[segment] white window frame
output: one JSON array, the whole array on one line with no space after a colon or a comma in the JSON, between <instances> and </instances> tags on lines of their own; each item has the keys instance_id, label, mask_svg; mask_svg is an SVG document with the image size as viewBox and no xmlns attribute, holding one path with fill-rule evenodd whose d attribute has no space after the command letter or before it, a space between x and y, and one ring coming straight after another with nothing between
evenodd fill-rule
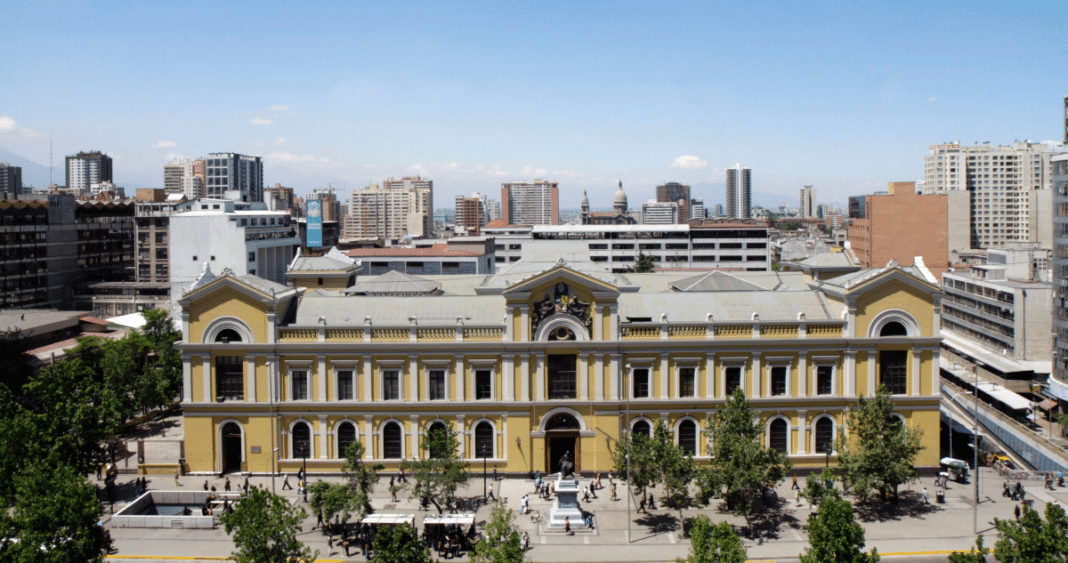
<instances>
[{"instance_id":1,"label":"white window frame","mask_svg":"<svg viewBox=\"0 0 1068 563\"><path fill-rule=\"evenodd\" d=\"M643 416L637 416L631 420L628 426L628 433L633 433L635 424L640 421L643 421L648 424L650 433L647 437L651 438L653 432L655 428L653 421Z\"/></svg>"},{"instance_id":2,"label":"white window frame","mask_svg":"<svg viewBox=\"0 0 1068 563\"><path fill-rule=\"evenodd\" d=\"M339 435L339 430L342 424L347 423L353 424L356 433L355 436L355 441L360 442L361 438L360 428L357 421L347 417L339 420L335 423L331 433L333 437L333 446L335 455L335 459L344 459L344 452L340 450Z\"/></svg>"},{"instance_id":3,"label":"white window frame","mask_svg":"<svg viewBox=\"0 0 1068 563\"><path fill-rule=\"evenodd\" d=\"M811 358L810 391L811 396L838 396L838 388L837 384L838 370L837 365L840 358L836 356L815 356ZM828 395L820 395L818 385L818 366L831 366L831 393Z\"/></svg>"},{"instance_id":4,"label":"white window frame","mask_svg":"<svg viewBox=\"0 0 1068 563\"><path fill-rule=\"evenodd\" d=\"M395 418L390 418L381 422L376 433L378 440L378 460L395 460L402 463L405 459L407 432L402 421ZM397 424L400 429L400 446L401 454L399 458L384 458L384 427L391 422Z\"/></svg>"},{"instance_id":5,"label":"white window frame","mask_svg":"<svg viewBox=\"0 0 1068 563\"><path fill-rule=\"evenodd\" d=\"M739 368L740 372L739 380L739 386L742 390L744 396L749 397L748 390L746 384L746 373L749 361L751 361L747 358L730 357L719 359L720 369L719 396L725 399L730 397L726 391L726 377L728 368Z\"/></svg>"},{"instance_id":6,"label":"white window frame","mask_svg":"<svg viewBox=\"0 0 1068 563\"><path fill-rule=\"evenodd\" d=\"M287 395L290 401L310 401L313 394L311 375L311 360L299 360L295 361L291 360L286 362L287 372ZM304 399L295 399L295 387L294 382L296 377L296 372L303 372L306 385L307 395Z\"/></svg>"},{"instance_id":7,"label":"white window frame","mask_svg":"<svg viewBox=\"0 0 1068 563\"><path fill-rule=\"evenodd\" d=\"M334 377L334 384L333 397L335 401L355 402L359 400L359 396L357 366L358 362L354 360L352 361L333 361L332 365ZM340 399L340 384L341 372L345 371L351 372L352 394L352 399Z\"/></svg>"},{"instance_id":8,"label":"white window frame","mask_svg":"<svg viewBox=\"0 0 1068 563\"><path fill-rule=\"evenodd\" d=\"M763 386L764 392L764 396L769 398L778 397L787 398L792 397L791 391L792 379L792 372L793 356L769 356L762 359L765 363L764 372L765 377ZM783 395L772 395L772 370L777 367L786 369L785 391Z\"/></svg>"},{"instance_id":9,"label":"white window frame","mask_svg":"<svg viewBox=\"0 0 1068 563\"><path fill-rule=\"evenodd\" d=\"M468 363L471 367L472 374L471 385L471 397L473 401L492 401L498 399L497 378L497 360L481 359L469 359ZM486 399L477 399L478 384L476 371L490 371L490 397ZM576 374L577 378L580 375Z\"/></svg>"},{"instance_id":10,"label":"white window frame","mask_svg":"<svg viewBox=\"0 0 1068 563\"><path fill-rule=\"evenodd\" d=\"M699 397L700 358L675 358L675 387L674 392L675 398L682 399L695 399ZM681 394L682 382L682 369L693 369L693 395L683 397Z\"/></svg>"},{"instance_id":11,"label":"white window frame","mask_svg":"<svg viewBox=\"0 0 1068 563\"><path fill-rule=\"evenodd\" d=\"M468 433L469 437L466 441L473 455L467 456L468 460L476 461L483 458L477 457L478 456L476 438L477 440L476 428L484 422L489 423L492 430L493 442L493 450L490 456L486 459L491 460L498 459L497 455L498 447L498 441L499 433L496 424L491 419L483 417L476 420L471 423Z\"/></svg>"},{"instance_id":12,"label":"white window frame","mask_svg":"<svg viewBox=\"0 0 1068 563\"><path fill-rule=\"evenodd\" d=\"M835 448L838 431L838 424L834 417L829 413L822 413L813 418L808 429L811 436L811 443L807 445L812 453L816 455L826 455L825 452L821 452L817 451L816 440L816 425L819 420L824 419L828 419L832 422L831 455L837 455L837 451Z\"/></svg>"},{"instance_id":13,"label":"white window frame","mask_svg":"<svg viewBox=\"0 0 1068 563\"><path fill-rule=\"evenodd\" d=\"M654 400L654 368L655 358L630 358L628 367L629 374L628 378L627 393L631 400ZM644 369L648 371L648 394L644 397L639 397L635 395L635 371L639 369Z\"/></svg>"},{"instance_id":14,"label":"white window frame","mask_svg":"<svg viewBox=\"0 0 1068 563\"><path fill-rule=\"evenodd\" d=\"M451 379L450 375L451 371L451 360L445 359L437 360L423 360L422 381L423 387L426 391L426 401L451 401L451 396L450 387ZM441 399L430 399L430 371L444 371L444 397Z\"/></svg>"},{"instance_id":15,"label":"white window frame","mask_svg":"<svg viewBox=\"0 0 1068 563\"><path fill-rule=\"evenodd\" d=\"M694 417L687 415L677 420L674 426L674 441L676 446L680 446L679 437L679 431L681 424L685 421L693 422L695 430L695 450L692 455L695 457L699 456L701 452L701 442L700 438L701 434L701 425Z\"/></svg>"},{"instance_id":16,"label":"white window frame","mask_svg":"<svg viewBox=\"0 0 1068 563\"><path fill-rule=\"evenodd\" d=\"M770 438L770 428L773 421L781 419L786 423L786 456L790 456L794 453L791 449L792 435L793 426L788 418L782 415L774 415L768 419L765 425L765 447L771 449Z\"/></svg>"},{"instance_id":17,"label":"white window frame","mask_svg":"<svg viewBox=\"0 0 1068 563\"><path fill-rule=\"evenodd\" d=\"M289 459L304 459L295 457L295 448L294 443L293 430L298 423L304 423L308 425L309 431L309 454L308 459L314 459L316 446L316 433L314 423L310 420L302 418L295 418L288 426L287 434L288 442L288 451Z\"/></svg>"},{"instance_id":18,"label":"white window frame","mask_svg":"<svg viewBox=\"0 0 1068 563\"><path fill-rule=\"evenodd\" d=\"M384 402L399 402L405 400L404 385L404 360L393 360L389 361L379 361L377 365L378 375L379 391L378 395L380 400ZM387 399L385 395L385 382L386 372L396 371L398 380L397 386L398 396L394 399Z\"/></svg>"}]
</instances>

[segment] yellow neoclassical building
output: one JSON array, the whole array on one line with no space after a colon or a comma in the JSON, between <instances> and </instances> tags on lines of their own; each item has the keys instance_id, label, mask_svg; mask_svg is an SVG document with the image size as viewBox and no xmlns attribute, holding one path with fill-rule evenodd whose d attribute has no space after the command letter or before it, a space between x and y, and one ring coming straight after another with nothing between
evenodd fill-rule
<instances>
[{"instance_id":1,"label":"yellow neoclassical building","mask_svg":"<svg viewBox=\"0 0 1068 563\"><path fill-rule=\"evenodd\" d=\"M679 444L700 460L708 460L709 448L702 430L733 389L740 386L764 421L766 444L785 452L796 468L822 467L837 433L844 432L845 412L882 382L892 390L898 414L909 427L924 430L920 468L938 466L940 290L917 270L895 264L817 281L803 272L738 272L617 274L589 261L541 261L524 259L493 275L417 277L394 272L360 279L346 290L288 287L251 276L205 274L181 300L184 414L187 470L207 473L292 471L306 462L309 472L340 472L345 445L357 439L366 446L366 457L396 470L401 460L421 456L419 441L437 424L457 431L462 455L508 473L554 472L564 451L573 451L577 471L611 471L611 452L626 429L646 433L657 420L665 419Z\"/></svg>"}]
</instances>

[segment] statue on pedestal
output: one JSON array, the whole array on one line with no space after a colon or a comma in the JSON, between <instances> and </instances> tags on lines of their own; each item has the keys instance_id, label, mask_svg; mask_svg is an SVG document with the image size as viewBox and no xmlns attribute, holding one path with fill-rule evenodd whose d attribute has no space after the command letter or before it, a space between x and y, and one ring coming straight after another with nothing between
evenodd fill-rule
<instances>
[{"instance_id":1,"label":"statue on pedestal","mask_svg":"<svg viewBox=\"0 0 1068 563\"><path fill-rule=\"evenodd\" d=\"M566 452L560 459L559 464L560 478L563 479L568 478L573 476L574 465L571 459L570 452Z\"/></svg>"}]
</instances>

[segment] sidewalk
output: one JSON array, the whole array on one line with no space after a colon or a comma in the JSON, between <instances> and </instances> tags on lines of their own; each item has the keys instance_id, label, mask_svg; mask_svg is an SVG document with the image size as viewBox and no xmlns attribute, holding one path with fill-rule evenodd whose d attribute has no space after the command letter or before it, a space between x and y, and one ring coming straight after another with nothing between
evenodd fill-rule
<instances>
[{"instance_id":1,"label":"sidewalk","mask_svg":"<svg viewBox=\"0 0 1068 563\"><path fill-rule=\"evenodd\" d=\"M633 499L629 515L622 482L616 481L621 500L609 501L611 487L606 478L597 498L582 506L594 514L594 531L567 536L544 529L552 502L530 496L530 510L542 513L543 523L532 523L530 515L518 515L521 496L534 490L530 479L507 479L493 483L495 492L516 512L516 525L531 535L532 549L527 559L540 562L601 561L670 561L688 554L689 542L680 535L678 512L658 506L648 514L634 514L637 504ZM877 512L858 511L858 517L866 531L867 547L877 547L881 554L966 550L973 545L973 485L950 483L944 504L920 505L918 491L926 485L933 503L936 488L932 479L926 479L903 492L897 506L876 503ZM111 528L118 554L109 559L116 561L165 561L180 556L183 560L206 561L227 557L234 547L222 527L211 530L151 529ZM797 506L787 478L777 489L781 508L769 512L774 518L758 517L753 520L765 533L760 539L745 541L751 559L794 559L808 547L804 527L811 510L806 501ZM993 518L1012 518L1013 502L1001 496L1002 478L985 468L981 472L982 501L977 510L979 531L991 534L986 543L993 546ZM417 501L401 494L400 503L390 503L385 477L371 498L376 512L390 514L415 514L418 527L427 512L419 511ZM328 549L326 536L314 529L314 514L304 522L302 538L312 549L319 549L321 561L362 561L357 552L347 559L342 548ZM1029 487L1028 494L1039 511L1050 501L1068 502L1068 488L1042 492L1041 487ZM740 528L745 520L720 511L718 501L707 508L683 510L684 518L705 513L715 522L728 521ZM480 497L483 489L481 474L474 473L461 496ZM174 490L173 477L155 476L148 481L151 489ZM205 477L182 477L180 489L202 490ZM274 482L278 493L307 508L294 490L282 490L280 477ZM489 506L481 504L475 515L481 527L490 514ZM271 478L252 477L251 484L271 488ZM223 479L208 478L209 484L222 490ZM132 482L134 476L119 476L120 483ZM235 488L245 477L230 477Z\"/></svg>"}]
</instances>

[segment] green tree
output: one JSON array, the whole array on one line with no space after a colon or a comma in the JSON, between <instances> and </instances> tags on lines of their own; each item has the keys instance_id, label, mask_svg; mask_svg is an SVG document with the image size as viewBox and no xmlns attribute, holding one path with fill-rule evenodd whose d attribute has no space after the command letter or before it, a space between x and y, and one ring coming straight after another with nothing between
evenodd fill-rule
<instances>
[{"instance_id":1,"label":"green tree","mask_svg":"<svg viewBox=\"0 0 1068 563\"><path fill-rule=\"evenodd\" d=\"M745 518L748 528L752 530L750 518L768 484L780 481L790 466L783 453L762 446L763 426L739 387L727 401L723 408L716 412L710 428L706 432L713 455L711 463L697 474L698 502L706 503L712 498L725 497L732 512Z\"/></svg>"},{"instance_id":2,"label":"green tree","mask_svg":"<svg viewBox=\"0 0 1068 563\"><path fill-rule=\"evenodd\" d=\"M22 337L21 332L14 330L0 331L0 374L3 374L2 383L7 387L14 397L21 396L23 385L29 380L33 373L33 364L37 360L27 353L31 348L30 340Z\"/></svg>"},{"instance_id":3,"label":"green tree","mask_svg":"<svg viewBox=\"0 0 1068 563\"><path fill-rule=\"evenodd\" d=\"M1063 508L1058 504L1048 503L1045 509L1045 520L1030 506L1025 505L1020 520L1007 520L995 519L995 526L998 532L998 539L994 547L994 558L1003 563L1058 562L1068 560L1068 519Z\"/></svg>"},{"instance_id":4,"label":"green tree","mask_svg":"<svg viewBox=\"0 0 1068 563\"><path fill-rule=\"evenodd\" d=\"M680 521L682 521L682 515L681 511L689 502L689 484L692 480L696 471L696 467L691 456L683 452L682 448L675 443L673 433L668 427L664 419L659 419L653 429L653 437L650 442L652 446L652 466L655 480L664 485L664 494L661 500L679 510Z\"/></svg>"},{"instance_id":5,"label":"green tree","mask_svg":"<svg viewBox=\"0 0 1068 563\"><path fill-rule=\"evenodd\" d=\"M982 534L976 537L976 547L972 548L969 552L954 552L950 554L949 559L950 563L987 563L987 556L991 551L984 547L983 538Z\"/></svg>"},{"instance_id":6,"label":"green tree","mask_svg":"<svg viewBox=\"0 0 1068 563\"><path fill-rule=\"evenodd\" d=\"M140 356L139 339L137 333L130 333L121 340L104 343L98 348L103 352L99 360L103 380L102 407L108 412L108 416L116 420L120 427L133 416L135 407L136 394L132 394L138 375L137 361Z\"/></svg>"},{"instance_id":7,"label":"green tree","mask_svg":"<svg viewBox=\"0 0 1068 563\"><path fill-rule=\"evenodd\" d=\"M180 392L182 384L182 369L181 352L175 346L181 339L181 332L175 326L167 311L160 309L143 311L146 323L141 332L146 343L143 382L136 391L137 396L141 397L139 407L147 411L152 408L168 406Z\"/></svg>"},{"instance_id":8,"label":"green tree","mask_svg":"<svg viewBox=\"0 0 1068 563\"><path fill-rule=\"evenodd\" d=\"M776 226L780 231L784 231L797 230L803 228L803 224L799 220L793 219L792 220L781 222Z\"/></svg>"},{"instance_id":9,"label":"green tree","mask_svg":"<svg viewBox=\"0 0 1068 563\"><path fill-rule=\"evenodd\" d=\"M855 409L850 412L847 418L848 436L839 436L836 446L838 454L839 472L846 489L852 491L858 500L862 502L868 499L872 490L878 490L883 501L887 499L887 493L892 492L894 501L898 499L898 486L917 480L917 474L914 464L918 454L923 448L920 443L922 435L920 431L906 429L899 418L893 415L894 405L885 386L880 385L875 395L869 399L861 396Z\"/></svg>"},{"instance_id":10,"label":"green tree","mask_svg":"<svg viewBox=\"0 0 1068 563\"><path fill-rule=\"evenodd\" d=\"M319 481L309 486L308 491L311 495L310 503L314 511L322 511L325 519L332 519L336 513L342 522L347 522L352 519L358 520L374 511L370 502L370 496L378 479L378 472L385 467L381 464L367 464L362 461L366 450L359 441L353 441L346 450L347 461L343 468L344 478L343 483L331 484Z\"/></svg>"},{"instance_id":11,"label":"green tree","mask_svg":"<svg viewBox=\"0 0 1068 563\"><path fill-rule=\"evenodd\" d=\"M10 476L22 474L24 465L29 461L43 458L46 452L47 440L42 439L36 416L16 401L12 391L0 384L0 475ZM0 479L0 505L8 506L15 500L15 482L11 479Z\"/></svg>"},{"instance_id":12,"label":"green tree","mask_svg":"<svg viewBox=\"0 0 1068 563\"><path fill-rule=\"evenodd\" d=\"M373 551L371 563L429 563L433 561L428 547L419 540L416 529L412 526L402 524L393 526L384 526L377 528L372 547Z\"/></svg>"},{"instance_id":13,"label":"green tree","mask_svg":"<svg viewBox=\"0 0 1068 563\"><path fill-rule=\"evenodd\" d=\"M657 473L652 439L641 433L627 432L627 439L617 442L613 457L615 472L623 478L629 479L629 486L634 490L638 490L644 497L647 487L656 483ZM628 468L628 456L629 458L629 471Z\"/></svg>"},{"instance_id":14,"label":"green tree","mask_svg":"<svg viewBox=\"0 0 1068 563\"><path fill-rule=\"evenodd\" d=\"M493 505L483 539L476 543L470 555L471 563L522 563L526 558L521 546L520 534L516 525L513 511L505 507L503 503L498 502Z\"/></svg>"},{"instance_id":15,"label":"green tree","mask_svg":"<svg viewBox=\"0 0 1068 563\"><path fill-rule=\"evenodd\" d=\"M226 532L231 535L236 549L232 554L233 559L239 563L266 563L313 562L318 555L318 551L313 552L296 537L307 514L303 508L290 504L287 500L256 485L235 504L233 512L220 517Z\"/></svg>"},{"instance_id":16,"label":"green tree","mask_svg":"<svg viewBox=\"0 0 1068 563\"><path fill-rule=\"evenodd\" d=\"M656 266L652 259L653 257L644 255L640 250L639 254L634 264L625 270L629 273L651 273L655 270Z\"/></svg>"},{"instance_id":17,"label":"green tree","mask_svg":"<svg viewBox=\"0 0 1068 563\"><path fill-rule=\"evenodd\" d=\"M777 214L769 212L765 219L768 229L775 229L779 222L779 218Z\"/></svg>"},{"instance_id":18,"label":"green tree","mask_svg":"<svg viewBox=\"0 0 1068 563\"><path fill-rule=\"evenodd\" d=\"M690 532L691 542L690 556L685 563L744 563L747 559L747 551L741 539L735 532L730 523L724 522L714 525L706 515L698 515L693 519ZM676 559L677 563L684 563L683 559Z\"/></svg>"},{"instance_id":19,"label":"green tree","mask_svg":"<svg viewBox=\"0 0 1068 563\"><path fill-rule=\"evenodd\" d=\"M818 512L810 515L808 521L809 548L800 557L801 563L823 563L833 561L843 563L875 563L879 561L877 550L873 548L870 554L866 554L861 550L865 545L864 530L855 519L853 509L849 502L840 498L836 492L828 491L820 505Z\"/></svg>"},{"instance_id":20,"label":"green tree","mask_svg":"<svg viewBox=\"0 0 1068 563\"><path fill-rule=\"evenodd\" d=\"M459 443L454 432L449 428L432 428L419 446L424 454L421 459L402 461L402 468L409 473L414 484L412 491L413 496L420 498L425 497L442 513L445 507L450 506L455 501L457 489L468 482L467 463L459 456Z\"/></svg>"},{"instance_id":21,"label":"green tree","mask_svg":"<svg viewBox=\"0 0 1068 563\"><path fill-rule=\"evenodd\" d=\"M804 488L801 492L801 496L805 498L813 506L818 506L830 490L826 487L825 483L833 478L833 472L826 470L819 475L810 472L806 478L806 484Z\"/></svg>"},{"instance_id":22,"label":"green tree","mask_svg":"<svg viewBox=\"0 0 1068 563\"><path fill-rule=\"evenodd\" d=\"M101 516L101 506L97 498L96 489L71 467L38 462L25 467L21 473L15 474L14 479L17 496L10 520L5 523L6 532L20 541L7 548L13 553L9 561L30 562L44 561L48 562L73 561L102 562L110 547L110 537L107 531L98 524Z\"/></svg>"}]
</instances>

